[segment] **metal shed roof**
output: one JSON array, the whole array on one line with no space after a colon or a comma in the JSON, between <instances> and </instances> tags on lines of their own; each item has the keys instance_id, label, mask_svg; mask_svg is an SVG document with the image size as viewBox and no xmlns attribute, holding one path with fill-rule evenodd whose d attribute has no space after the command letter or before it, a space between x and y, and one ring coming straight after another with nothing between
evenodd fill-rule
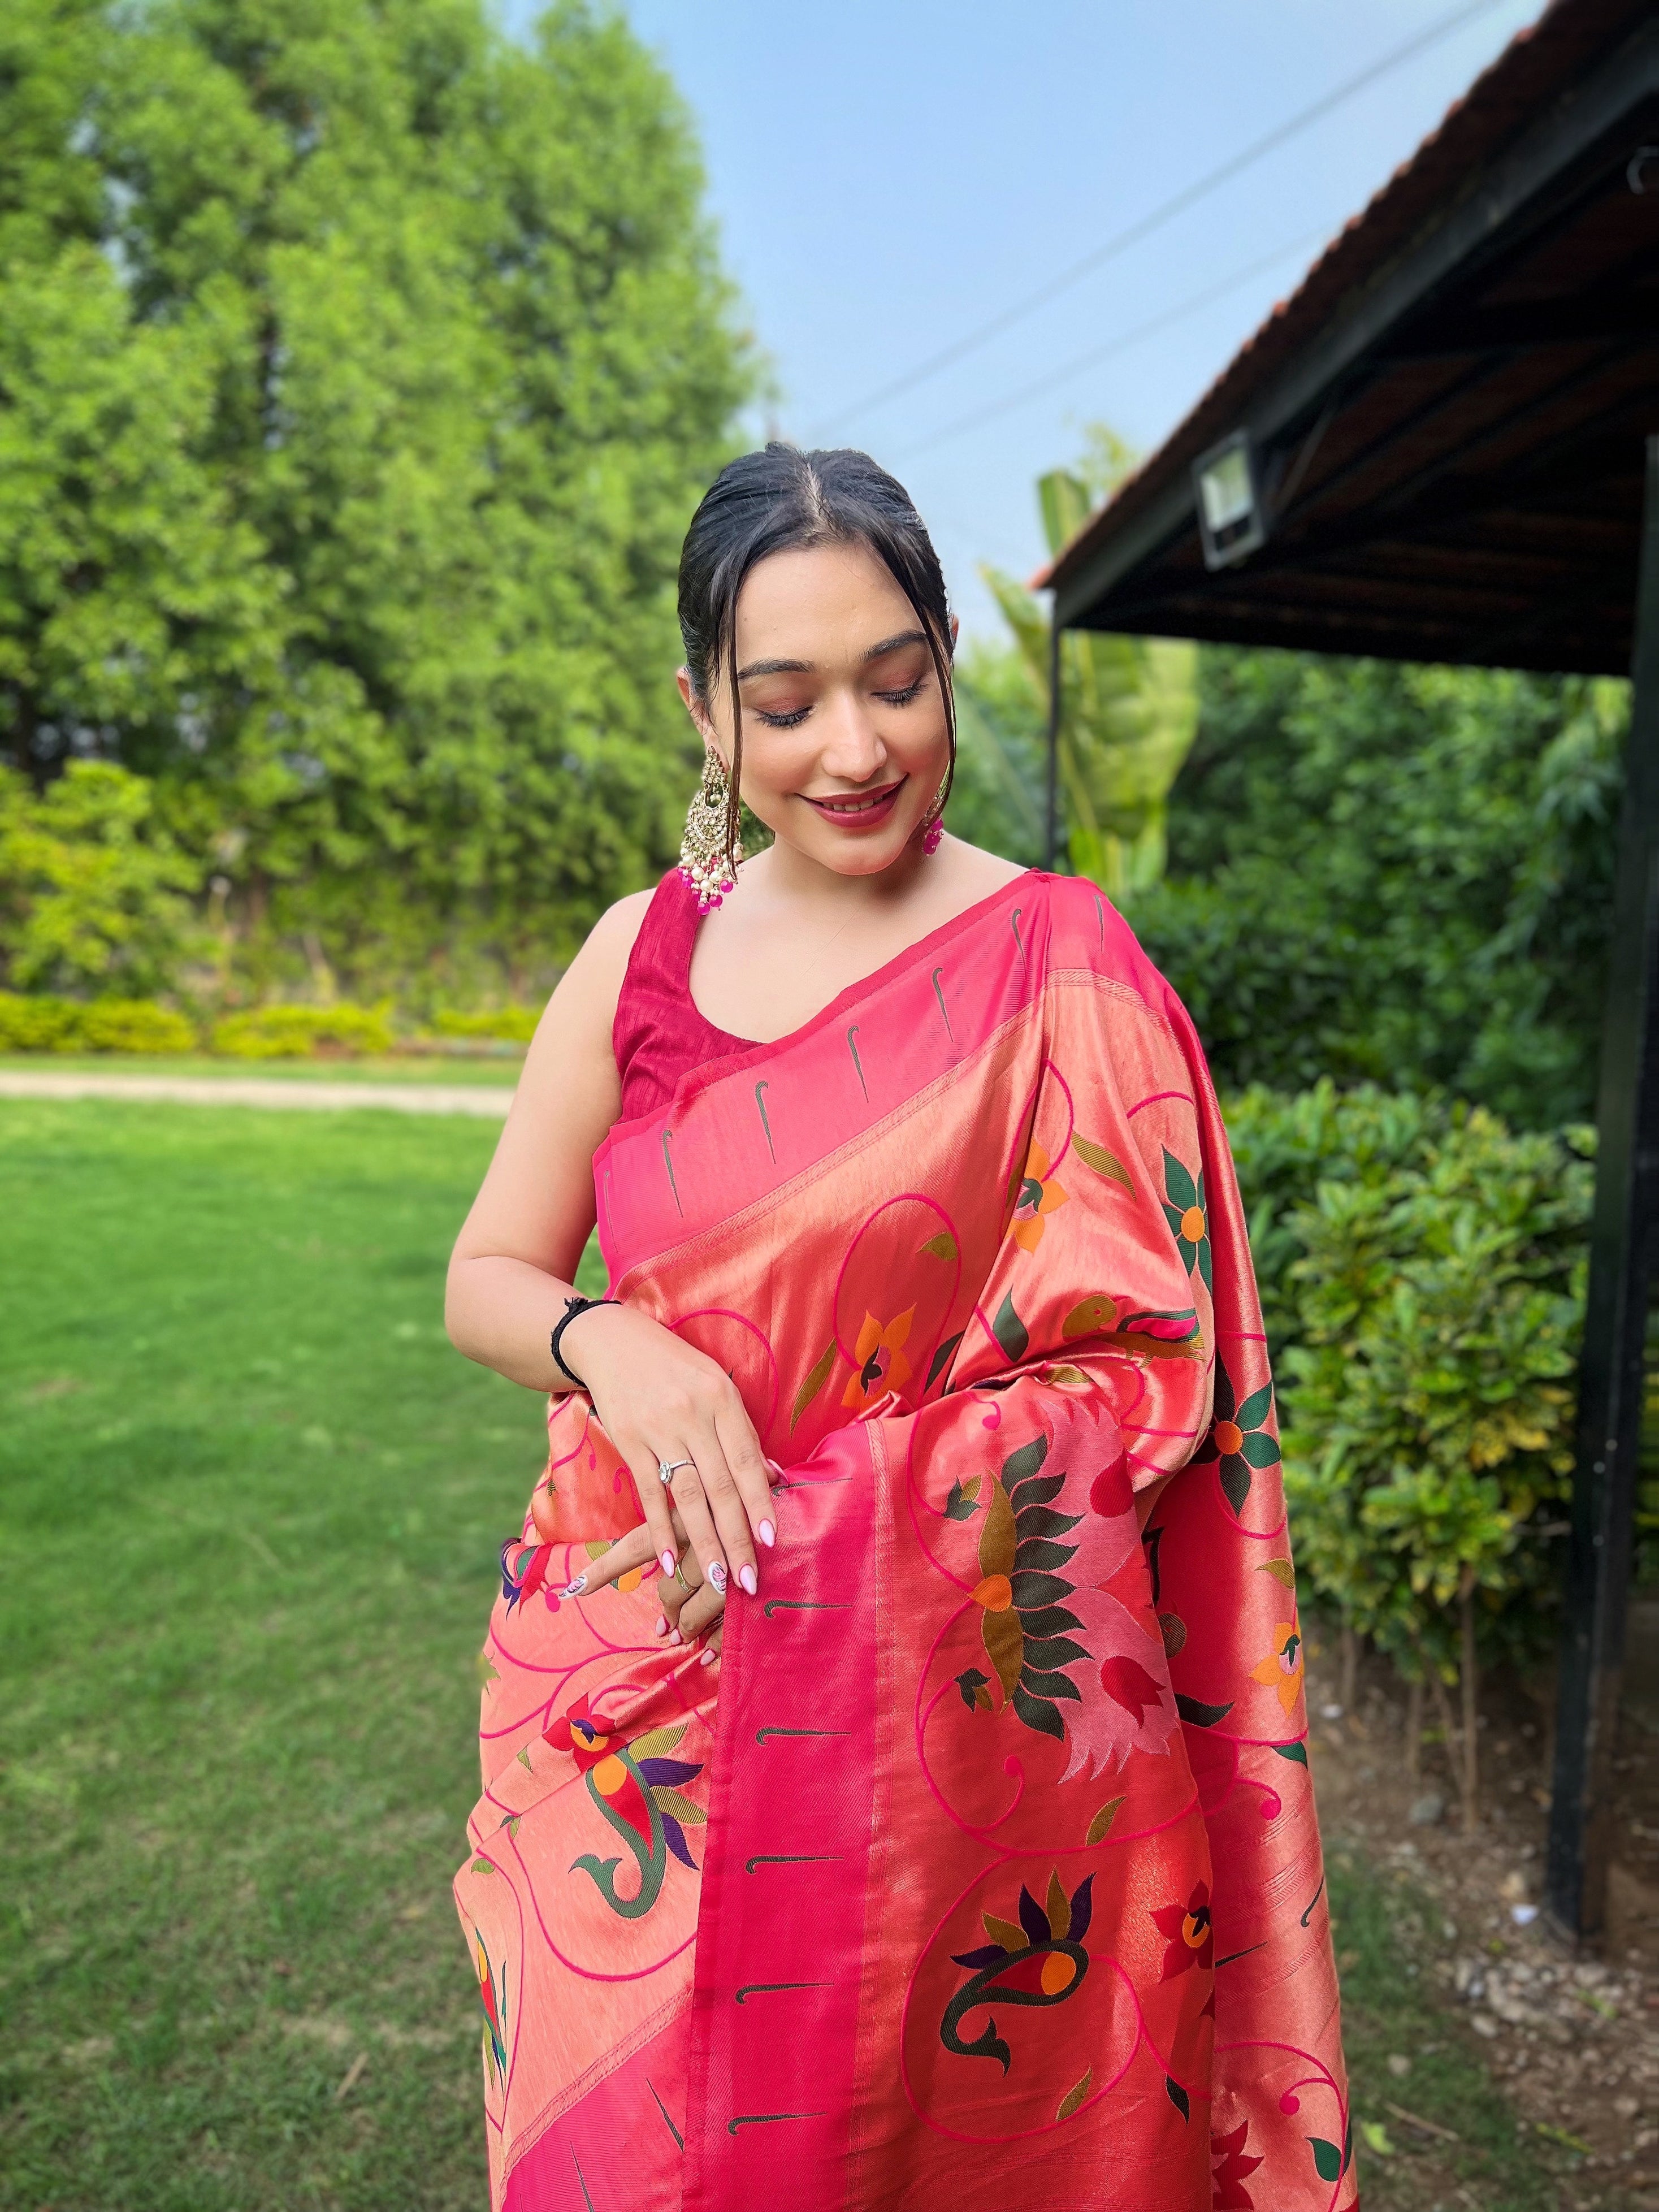
<instances>
[{"instance_id":1,"label":"metal shed roof","mask_svg":"<svg viewBox=\"0 0 1659 2212\"><path fill-rule=\"evenodd\" d=\"M1048 573L1059 624L1415 659L1625 673L1630 665L1644 448L1659 398L1659 15L1641 0L1560 0L1516 39L1249 341L1174 434L1062 552ZM1230 568L1206 569L1197 526L1191 464L1218 440L1241 428L1249 432L1270 530L1267 544Z\"/></svg>"}]
</instances>

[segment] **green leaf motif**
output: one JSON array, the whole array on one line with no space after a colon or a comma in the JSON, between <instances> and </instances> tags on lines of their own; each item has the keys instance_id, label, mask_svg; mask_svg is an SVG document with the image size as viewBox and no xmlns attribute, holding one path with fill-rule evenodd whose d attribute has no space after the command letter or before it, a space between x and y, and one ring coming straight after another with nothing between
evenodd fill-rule
<instances>
[{"instance_id":1,"label":"green leaf motif","mask_svg":"<svg viewBox=\"0 0 1659 2212\"><path fill-rule=\"evenodd\" d=\"M493 1873L498 1870L492 1861L483 1856L477 1856L471 1863L469 1871L475 1873Z\"/></svg>"},{"instance_id":2,"label":"green leaf motif","mask_svg":"<svg viewBox=\"0 0 1659 2212\"><path fill-rule=\"evenodd\" d=\"M1299 1764L1306 1768L1309 1765L1305 1744L1300 1741L1279 1744L1273 1744L1271 1747L1278 1755L1290 1761Z\"/></svg>"},{"instance_id":3,"label":"green leaf motif","mask_svg":"<svg viewBox=\"0 0 1659 2212\"><path fill-rule=\"evenodd\" d=\"M940 1344L931 1362L925 1387L930 1390L949 1363L961 1342L964 1333L960 1331Z\"/></svg>"},{"instance_id":4,"label":"green leaf motif","mask_svg":"<svg viewBox=\"0 0 1659 2212\"><path fill-rule=\"evenodd\" d=\"M944 1510L944 1517L953 1522L964 1522L969 1519L976 1510L981 1480L980 1474L976 1474L969 1478L965 1484L959 1479L953 1481Z\"/></svg>"},{"instance_id":5,"label":"green leaf motif","mask_svg":"<svg viewBox=\"0 0 1659 2212\"><path fill-rule=\"evenodd\" d=\"M1134 1186L1131 1176L1120 1160L1106 1148L1074 1133L1072 1148L1086 1164L1100 1176L1120 1184L1133 1196Z\"/></svg>"},{"instance_id":6,"label":"green leaf motif","mask_svg":"<svg viewBox=\"0 0 1659 2212\"><path fill-rule=\"evenodd\" d=\"M1165 2087L1170 2100L1185 2122L1190 2120L1190 2101L1187 2092L1170 2077L1166 2076Z\"/></svg>"},{"instance_id":7,"label":"green leaf motif","mask_svg":"<svg viewBox=\"0 0 1659 2212\"><path fill-rule=\"evenodd\" d=\"M1241 1454L1252 1468L1262 1469L1279 1464L1282 1455L1278 1440L1263 1431L1244 1436L1241 1447Z\"/></svg>"},{"instance_id":8,"label":"green leaf motif","mask_svg":"<svg viewBox=\"0 0 1659 2212\"><path fill-rule=\"evenodd\" d=\"M1001 1473L1005 1487L1012 1492L1015 1486L1036 1474L1045 1461L1048 1448L1048 1439L1046 1434L1040 1434L1028 1443L1013 1451L1004 1463Z\"/></svg>"},{"instance_id":9,"label":"green leaf motif","mask_svg":"<svg viewBox=\"0 0 1659 2212\"><path fill-rule=\"evenodd\" d=\"M1064 1725L1055 1705L1050 1700L1033 1697L1017 1684L1012 1692L1012 1702L1017 1716L1028 1728L1047 1734L1063 1742L1065 1739Z\"/></svg>"},{"instance_id":10,"label":"green leaf motif","mask_svg":"<svg viewBox=\"0 0 1659 2212\"><path fill-rule=\"evenodd\" d=\"M836 1346L833 1338L799 1387L793 1405L790 1424L792 1432L806 1408L822 1389L829 1376L836 1357Z\"/></svg>"},{"instance_id":11,"label":"green leaf motif","mask_svg":"<svg viewBox=\"0 0 1659 2212\"><path fill-rule=\"evenodd\" d=\"M1342 2170L1342 2154L1338 2145L1322 2138L1309 2138L1316 2172L1321 2180L1329 2183L1340 2179Z\"/></svg>"},{"instance_id":12,"label":"green leaf motif","mask_svg":"<svg viewBox=\"0 0 1659 2212\"><path fill-rule=\"evenodd\" d=\"M1027 1664L1022 1670L1020 1682L1032 1696L1054 1700L1064 1698L1080 1702L1082 1694L1068 1676L1059 1672L1039 1672Z\"/></svg>"},{"instance_id":13,"label":"green leaf motif","mask_svg":"<svg viewBox=\"0 0 1659 2212\"><path fill-rule=\"evenodd\" d=\"M1215 1704L1207 1704L1176 1692L1176 1701L1178 1714L1182 1720L1191 1725L1206 1728L1215 1726L1233 1710L1233 1700Z\"/></svg>"},{"instance_id":14,"label":"green leaf motif","mask_svg":"<svg viewBox=\"0 0 1659 2212\"><path fill-rule=\"evenodd\" d=\"M1236 1516L1242 1516L1251 1489L1251 1476L1249 1465L1242 1463L1237 1456L1231 1456L1220 1464L1219 1477L1224 1493Z\"/></svg>"},{"instance_id":15,"label":"green leaf motif","mask_svg":"<svg viewBox=\"0 0 1659 2212\"><path fill-rule=\"evenodd\" d=\"M1006 1294L993 1322L993 1331L999 1346L1011 1363L1017 1363L1024 1358L1029 1346L1029 1333L1015 1310L1011 1292Z\"/></svg>"},{"instance_id":16,"label":"green leaf motif","mask_svg":"<svg viewBox=\"0 0 1659 2212\"><path fill-rule=\"evenodd\" d=\"M921 1253L948 1261L954 1261L959 1256L958 1247L954 1237L949 1231L943 1231L925 1242L920 1249Z\"/></svg>"},{"instance_id":17,"label":"green leaf motif","mask_svg":"<svg viewBox=\"0 0 1659 2212\"><path fill-rule=\"evenodd\" d=\"M1188 1169L1165 1147L1163 1153L1166 1188L1170 1203L1182 1212L1201 1202L1198 1188Z\"/></svg>"},{"instance_id":18,"label":"green leaf motif","mask_svg":"<svg viewBox=\"0 0 1659 2212\"><path fill-rule=\"evenodd\" d=\"M1247 1431L1259 1428L1266 1419L1273 1401L1273 1384L1270 1379L1241 1404L1233 1418L1240 1429Z\"/></svg>"},{"instance_id":19,"label":"green leaf motif","mask_svg":"<svg viewBox=\"0 0 1659 2212\"><path fill-rule=\"evenodd\" d=\"M988 1711L993 1709L988 1686L988 1677L977 1668L969 1668L954 1679L965 1707L971 1712L976 1709Z\"/></svg>"}]
</instances>

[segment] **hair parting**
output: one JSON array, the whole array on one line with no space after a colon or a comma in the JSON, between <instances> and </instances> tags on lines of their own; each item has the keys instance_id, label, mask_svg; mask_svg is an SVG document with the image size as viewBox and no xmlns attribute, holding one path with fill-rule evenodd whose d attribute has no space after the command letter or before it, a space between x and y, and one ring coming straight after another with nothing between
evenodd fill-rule
<instances>
[{"instance_id":1,"label":"hair parting","mask_svg":"<svg viewBox=\"0 0 1659 2212\"><path fill-rule=\"evenodd\" d=\"M866 454L854 448L804 450L775 441L729 463L701 501L686 534L678 571L678 617L693 692L707 706L716 677L729 687L733 727L726 828L727 860L735 864L741 823L742 710L738 682L736 611L743 582L757 562L776 552L823 544L862 543L882 562L904 594L926 635L946 717L950 755L941 793L925 818L930 823L944 811L957 765L957 728L951 673L951 614L942 570L925 525L903 487Z\"/></svg>"}]
</instances>

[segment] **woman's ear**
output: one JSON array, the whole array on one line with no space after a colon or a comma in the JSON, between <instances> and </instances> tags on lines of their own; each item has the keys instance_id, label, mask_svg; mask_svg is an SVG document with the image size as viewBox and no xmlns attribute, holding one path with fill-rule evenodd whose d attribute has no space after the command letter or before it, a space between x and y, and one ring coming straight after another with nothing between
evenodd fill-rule
<instances>
[{"instance_id":1,"label":"woman's ear","mask_svg":"<svg viewBox=\"0 0 1659 2212\"><path fill-rule=\"evenodd\" d=\"M704 704L696 692L688 667L682 665L677 672L677 684L682 701L691 720L706 744L713 742L713 733Z\"/></svg>"},{"instance_id":2,"label":"woman's ear","mask_svg":"<svg viewBox=\"0 0 1659 2212\"><path fill-rule=\"evenodd\" d=\"M959 617L953 613L949 618L949 629L951 649L954 653L959 637L960 623Z\"/></svg>"}]
</instances>

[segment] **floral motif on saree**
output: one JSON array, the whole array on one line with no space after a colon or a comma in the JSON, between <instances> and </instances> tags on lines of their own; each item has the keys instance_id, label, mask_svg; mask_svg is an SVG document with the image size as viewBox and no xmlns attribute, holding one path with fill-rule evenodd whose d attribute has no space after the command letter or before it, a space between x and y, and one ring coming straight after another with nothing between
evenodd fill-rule
<instances>
[{"instance_id":1,"label":"floral motif on saree","mask_svg":"<svg viewBox=\"0 0 1659 2212\"><path fill-rule=\"evenodd\" d=\"M1029 874L914 948L786 1040L725 1057L682 1081L671 1106L614 1129L594 1161L602 1240L614 1287L731 1371L784 1482L758 1599L731 1597L717 1705L705 1669L655 1638L649 1584L562 1600L575 1567L641 1518L633 1484L583 1399L555 1405L549 1457L490 1623L481 1730L483 1785L456 1896L483 1996L493 2203L516 2212L726 2212L999 2207L1112 2212L1351 2212L1357 2197L1270 1382L1237 1195L1204 1061L1183 1012L1091 884Z\"/></svg>"}]
</instances>

